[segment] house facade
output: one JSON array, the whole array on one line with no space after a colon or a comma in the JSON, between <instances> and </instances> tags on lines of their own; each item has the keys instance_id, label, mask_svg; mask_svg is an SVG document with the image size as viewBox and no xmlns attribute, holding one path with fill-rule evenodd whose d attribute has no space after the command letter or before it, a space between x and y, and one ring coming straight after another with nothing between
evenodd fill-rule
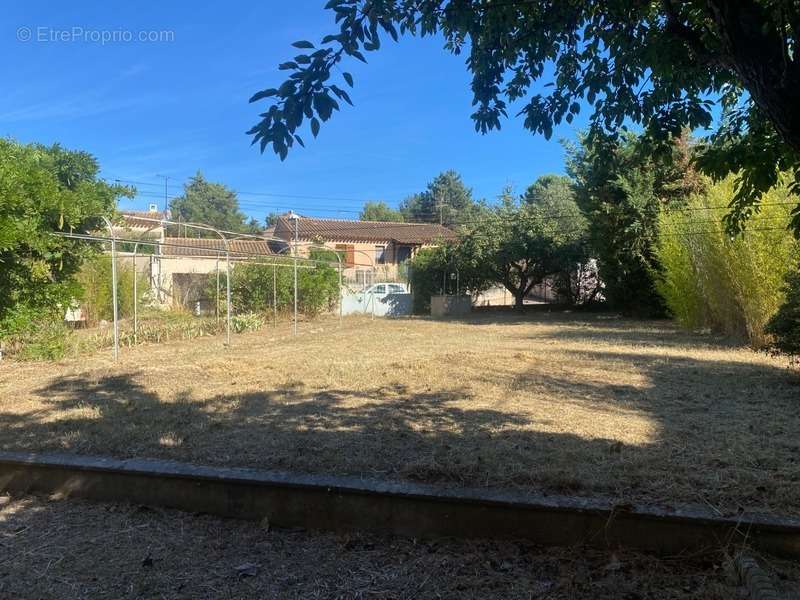
<instances>
[{"instance_id":1,"label":"house facade","mask_svg":"<svg viewBox=\"0 0 800 600\"><path fill-rule=\"evenodd\" d=\"M209 292L211 278L216 277L224 284L228 255L232 268L241 263L274 255L267 241L251 239L228 241L227 246L221 239L207 238L167 237L162 234L161 239L154 239L155 244L141 244L136 254L123 250L117 253L119 263L133 267L138 274L148 280L152 304L163 307L178 306L200 312L212 311L217 300ZM127 228L126 232L129 236L134 233L133 228Z\"/></svg>"},{"instance_id":2,"label":"house facade","mask_svg":"<svg viewBox=\"0 0 800 600\"><path fill-rule=\"evenodd\" d=\"M314 247L323 247L335 251L342 258L345 280L351 284L367 284L377 281L395 281L405 279L405 263L422 248L456 240L456 233L438 224L428 223L403 223L313 218L290 214L281 216L276 223L273 236L290 247L297 234L298 255L308 256Z\"/></svg>"},{"instance_id":3,"label":"house facade","mask_svg":"<svg viewBox=\"0 0 800 600\"><path fill-rule=\"evenodd\" d=\"M298 256L309 257L314 248L325 248L336 252L342 261L344 282L353 289L381 281L404 281L407 275L406 262L423 248L455 240L456 233L438 224L381 222L314 218L300 216L295 220L291 213L279 218L273 230L264 232L263 239L229 239L227 245L231 266L262 257L288 256L292 253L296 229ZM226 244L219 238L171 237L161 221L169 215L152 210L145 212L124 212L124 221L115 227L117 238L143 240L152 243L141 243L134 257L132 244L127 243L117 250L120 261L135 265L136 271L149 280L153 304L163 306L175 305L206 313L215 302L208 294L210 278L220 273L224 282L226 263Z\"/></svg>"}]
</instances>

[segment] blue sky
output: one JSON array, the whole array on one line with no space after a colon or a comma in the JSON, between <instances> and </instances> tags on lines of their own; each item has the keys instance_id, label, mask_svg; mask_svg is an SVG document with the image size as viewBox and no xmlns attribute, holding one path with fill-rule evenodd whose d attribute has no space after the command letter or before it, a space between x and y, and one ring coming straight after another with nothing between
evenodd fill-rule
<instances>
[{"instance_id":1,"label":"blue sky","mask_svg":"<svg viewBox=\"0 0 800 600\"><path fill-rule=\"evenodd\" d=\"M269 211L295 209L304 214L352 218L365 200L384 200L393 206L445 169L457 169L478 198L494 199L508 183L520 191L541 174L563 171L564 153L558 139L572 138L585 121L585 115L557 129L549 142L524 130L521 119L509 118L502 131L483 136L473 130L468 74L462 58L444 52L441 39L404 38L368 55L369 64L347 64L356 80L352 96L356 107L346 107L324 126L316 141L306 132L306 149L296 148L283 163L270 152L261 155L244 132L258 120L259 106L247 103L251 93L284 80L276 65L292 56L291 42L301 39L316 41L335 30L332 13L322 9L325 0L299 0L292 2L260 2L246 8L236 3L212 6L203 3L159 2L116 3L84 2L27 2L7 7L0 42L4 93L0 98L0 134L26 142L58 143L91 152L98 158L105 178L139 181L140 196L123 206L141 208L163 196L163 180L156 175L170 176L170 196L180 193L182 184L199 169L210 179L240 191L240 203L247 214L262 219ZM97 41L102 32L170 32L173 41Z\"/></svg>"}]
</instances>

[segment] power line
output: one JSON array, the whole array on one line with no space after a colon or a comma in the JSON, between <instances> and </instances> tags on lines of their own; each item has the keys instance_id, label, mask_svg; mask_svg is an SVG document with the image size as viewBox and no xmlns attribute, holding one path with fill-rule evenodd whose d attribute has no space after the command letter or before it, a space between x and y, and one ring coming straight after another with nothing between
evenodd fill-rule
<instances>
[{"instance_id":1,"label":"power line","mask_svg":"<svg viewBox=\"0 0 800 600\"><path fill-rule=\"evenodd\" d=\"M363 211L353 209L327 205L319 206L300 206L283 203L258 202L246 200L239 200L239 205L248 210L263 210L267 211L296 210L321 213L346 214L359 214ZM350 198L330 197L324 196L279 194L268 192L250 192L231 190L237 194L281 198L314 199L323 200L329 202L341 202L346 201L367 202ZM413 211L419 218L402 221L408 224L434 224L439 219L442 207L441 202L436 209L425 211ZM714 205L716 206L678 207L668 210L673 213L688 212L699 212L713 210L729 210L733 207L726 205ZM542 213L541 216L553 220L561 220L574 221L588 217L579 216L572 212L562 212L560 213ZM459 226L477 224L485 221L485 217L465 220L457 220L449 222L447 226ZM160 184L117 178L117 182L139 185L156 186ZM768 202L759 204L760 207L773 206L796 206L797 202ZM161 197L156 192L148 190L136 194L145 198ZM772 220L782 218L781 217L751 217L751 221L763 219ZM722 222L712 219L703 221L694 221L694 223L707 223ZM168 183L165 177L165 190ZM169 198L174 200L177 196ZM165 193L165 203L167 198Z\"/></svg>"},{"instance_id":2,"label":"power line","mask_svg":"<svg viewBox=\"0 0 800 600\"><path fill-rule=\"evenodd\" d=\"M587 218L582 215L577 215L573 213L544 213L539 216L552 221L562 221L574 223ZM483 223L492 215L483 218L450 222L449 226L468 226ZM429 220L408 220L400 222L392 222L393 225L432 225L437 224L435 219ZM723 218L715 219L683 220L682 224L687 225L723 223ZM750 218L748 222L755 222L774 221L780 219L787 218L787 216L778 215L776 216L755 216ZM348 227L348 231L355 232L362 230L367 230L371 231L375 229L375 222L365 221L363 226ZM319 212L347 212L341 209L322 209L315 207L308 207L308 210ZM721 209L730 208L726 207L686 207L682 209L676 209L676 211L686 211L690 212L696 209L714 208ZM343 220L327 217L316 217L312 217L320 220L337 221ZM790 203L766 203L763 205L794 205ZM302 210L295 206L294 209ZM786 229L780 227L777 229ZM571 231L563 233L571 233ZM352 222L353 220L346 220Z\"/></svg>"},{"instance_id":3,"label":"power line","mask_svg":"<svg viewBox=\"0 0 800 600\"><path fill-rule=\"evenodd\" d=\"M284 194L268 192L252 192L237 190L230 190L238 195L271 197L280 198L310 199L334 202L357 202L363 204L371 200L340 197L335 197L316 195ZM290 206L284 203L279 204L264 202L254 202L246 200L240 200L239 205L245 205L249 208L282 208L304 210L317 210L329 212L337 212L360 213L361 209L355 209L335 207L328 208L295 206ZM669 209L673 212L719 210L731 209L733 207L726 205L718 205L703 207L680 207ZM439 208L446 205L438 202L436 208L425 211L415 211L415 213L428 216L432 219L439 216L440 212ZM159 184L122 179L115 179L115 181L137 185L159 186ZM797 202L784 202L761 203L757 206L776 206L780 205L795 206ZM138 195L146 196L147 192L138 192Z\"/></svg>"},{"instance_id":4,"label":"power line","mask_svg":"<svg viewBox=\"0 0 800 600\"><path fill-rule=\"evenodd\" d=\"M315 195L286 194L270 192L258 192L233 189L230 191L238 195L297 199L318 200L322 200L338 202L351 202L364 203L364 199ZM113 181L133 185L160 186L159 184L129 180L117 178ZM171 186L174 188L179 188L183 186L177 185Z\"/></svg>"},{"instance_id":5,"label":"power line","mask_svg":"<svg viewBox=\"0 0 800 600\"><path fill-rule=\"evenodd\" d=\"M168 175L156 175L156 176L164 179L164 209L165 213L168 209L168 182L170 178Z\"/></svg>"},{"instance_id":6,"label":"power line","mask_svg":"<svg viewBox=\"0 0 800 600\"><path fill-rule=\"evenodd\" d=\"M249 202L251 201L239 201L239 205L245 208L271 210L283 209L287 210L303 210L320 212L359 214L363 211L341 208L327 208L316 206L299 206L295 205ZM682 207L669 209L670 212L692 212L714 210L726 210L732 207L725 205L704 207ZM404 221L407 222L435 222L434 218L439 216L439 211L413 211L418 215L429 215L431 220ZM576 218L574 213L543 213L549 218L558 219L563 218L572 219ZM796 202L773 202L760 204L757 206L796 206ZM151 192L141 192L137 195L147 198L161 197ZM480 221L478 219L473 221L451 221L450 224L468 224ZM172 200L178 196L172 196Z\"/></svg>"}]
</instances>

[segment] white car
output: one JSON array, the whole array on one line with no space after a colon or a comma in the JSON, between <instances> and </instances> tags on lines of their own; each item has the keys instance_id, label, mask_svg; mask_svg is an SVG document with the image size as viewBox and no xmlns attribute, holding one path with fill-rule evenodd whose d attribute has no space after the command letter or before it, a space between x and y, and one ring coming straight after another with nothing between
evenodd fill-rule
<instances>
[{"instance_id":1,"label":"white car","mask_svg":"<svg viewBox=\"0 0 800 600\"><path fill-rule=\"evenodd\" d=\"M408 293L408 287L406 284L391 282L384 282L380 283L376 283L370 286L363 291L364 295L404 294Z\"/></svg>"}]
</instances>

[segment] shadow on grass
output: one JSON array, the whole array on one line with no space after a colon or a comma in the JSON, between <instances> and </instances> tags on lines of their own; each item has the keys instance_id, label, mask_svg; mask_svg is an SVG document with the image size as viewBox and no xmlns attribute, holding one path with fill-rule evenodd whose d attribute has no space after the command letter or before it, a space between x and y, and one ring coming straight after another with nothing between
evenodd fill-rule
<instances>
[{"instance_id":1,"label":"shadow on grass","mask_svg":"<svg viewBox=\"0 0 800 600\"><path fill-rule=\"evenodd\" d=\"M169 398L158 397L143 386L136 371L96 379L80 376L59 379L35 391L47 407L29 414L0 413L0 447L7 450L45 450L130 457L169 458L197 463L411 479L471 486L516 486L554 493L600 494L630 500L706 502L728 513L744 508L800 515L800 387L790 373L766 364L701 360L664 355L655 350L624 353L598 350L580 353L580 360L610 373L620 361L634 366L644 385L543 369L486 369L470 374L511 391L529 394L531 404L543 403L543 410L531 411L518 401L506 408L468 408L474 399L469 388L419 390L400 383L366 389L314 389L297 382L272 389L198 397L188 388ZM649 434L639 441L627 441L626 422L647 422ZM582 414L579 428L570 419L572 414ZM617 431L606 425L615 419Z\"/></svg>"},{"instance_id":2,"label":"shadow on grass","mask_svg":"<svg viewBox=\"0 0 800 600\"><path fill-rule=\"evenodd\" d=\"M655 319L645 320L625 317L611 312L584 310L580 311L557 305L539 305L522 311L509 309L504 311L494 308L490 310L477 310L467 316L446 318L446 322L478 326L514 326L534 324L554 328L526 337L534 342L544 336L555 339L581 342L596 341L612 344L618 343L651 346L691 345L697 347L735 348L746 345L742 340L708 332L688 332L666 319ZM436 321L429 317L421 317L426 320Z\"/></svg>"}]
</instances>

